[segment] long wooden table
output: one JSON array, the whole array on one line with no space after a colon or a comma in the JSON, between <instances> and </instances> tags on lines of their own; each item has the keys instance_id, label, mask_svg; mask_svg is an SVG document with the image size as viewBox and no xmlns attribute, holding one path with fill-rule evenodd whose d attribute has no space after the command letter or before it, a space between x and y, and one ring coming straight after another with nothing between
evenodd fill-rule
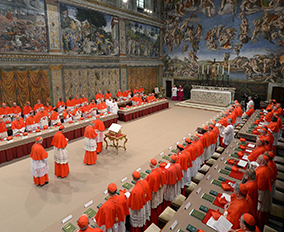
<instances>
[{"instance_id":1,"label":"long wooden table","mask_svg":"<svg viewBox=\"0 0 284 232\"><path fill-rule=\"evenodd\" d=\"M193 226L197 229L201 229L207 232L215 231L198 219L190 215L190 213L193 209L203 212L198 208L202 205L210 209L217 210L218 208L221 212L225 211L223 209L206 200L200 197L205 193L210 194L211 190L215 191L220 194L225 193L229 194L233 192L228 191L224 191L221 187L211 183L213 180L217 180L221 177L234 182L240 182L240 180L234 178L224 174L220 173L220 169L225 169L225 167L231 167L233 166L225 163L228 159L232 158L236 159L238 158L231 157L230 154L234 154L238 150L233 150L239 146L240 140L235 138L224 151L215 163L209 170L194 190L189 196L174 216L166 225L163 229L163 232L168 231L175 232L179 230L187 231L186 229L189 224ZM170 228L176 220L177 224L174 229L170 229ZM189 202L191 204L189 208L185 209ZM240 168L239 171L244 172L245 170ZM206 214L205 212L202 213Z\"/></svg>"},{"instance_id":2,"label":"long wooden table","mask_svg":"<svg viewBox=\"0 0 284 232\"><path fill-rule=\"evenodd\" d=\"M242 137L250 141L256 141L257 137L258 136L247 131L254 125L253 122L259 117L261 110L255 110L255 111L247 121L243 127L242 127L238 133L238 138L240 138Z\"/></svg>"},{"instance_id":3,"label":"long wooden table","mask_svg":"<svg viewBox=\"0 0 284 232\"><path fill-rule=\"evenodd\" d=\"M14 137L13 140L0 142L0 163L13 160L14 159L22 157L29 154L32 146L34 143L37 136L43 137L43 145L45 149L51 147L52 137L53 139L54 134L58 131L57 127L52 126L47 129L37 133L29 133L28 136L24 136ZM89 125L90 121L95 119L86 119L81 121L80 121L69 124L70 123L64 123L65 131L64 135L69 139L69 141L83 136L84 131L85 127ZM115 114L110 114L99 117L104 123L107 129L112 123L116 123L118 116Z\"/></svg>"},{"instance_id":4,"label":"long wooden table","mask_svg":"<svg viewBox=\"0 0 284 232\"><path fill-rule=\"evenodd\" d=\"M126 122L137 118L142 117L146 115L151 114L158 111L165 109L169 107L169 101L165 99L160 99L162 100L159 100L149 103L142 104L142 105L129 108L120 109L118 110L119 120L124 121Z\"/></svg>"}]
</instances>

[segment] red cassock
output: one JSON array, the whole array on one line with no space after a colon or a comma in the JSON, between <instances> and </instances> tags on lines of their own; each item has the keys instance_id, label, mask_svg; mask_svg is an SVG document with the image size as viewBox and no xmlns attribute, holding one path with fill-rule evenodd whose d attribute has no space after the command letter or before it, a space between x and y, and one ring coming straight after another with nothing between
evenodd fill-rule
<instances>
[{"instance_id":1,"label":"red cassock","mask_svg":"<svg viewBox=\"0 0 284 232\"><path fill-rule=\"evenodd\" d=\"M42 111L38 111L36 115L36 116L39 120L43 117L49 117L49 115L47 111L45 109L42 113Z\"/></svg>"},{"instance_id":2,"label":"red cassock","mask_svg":"<svg viewBox=\"0 0 284 232\"><path fill-rule=\"evenodd\" d=\"M56 105L56 108L58 108L63 105L64 107L65 105L64 101L58 101Z\"/></svg>"},{"instance_id":3,"label":"red cassock","mask_svg":"<svg viewBox=\"0 0 284 232\"><path fill-rule=\"evenodd\" d=\"M87 98L86 97L84 98L80 98L80 102L81 104L85 102L89 103L87 102L89 102Z\"/></svg>"},{"instance_id":4,"label":"red cassock","mask_svg":"<svg viewBox=\"0 0 284 232\"><path fill-rule=\"evenodd\" d=\"M81 104L80 103L80 102L79 98L74 98L72 99L73 105Z\"/></svg>"},{"instance_id":5,"label":"red cassock","mask_svg":"<svg viewBox=\"0 0 284 232\"><path fill-rule=\"evenodd\" d=\"M74 105L73 101L71 100L67 100L66 102L66 106L69 107L73 107Z\"/></svg>"},{"instance_id":6,"label":"red cassock","mask_svg":"<svg viewBox=\"0 0 284 232\"><path fill-rule=\"evenodd\" d=\"M155 224L158 225L158 217L162 212L164 210L163 205L163 187L166 183L165 175L162 170L161 168L156 168L151 171L151 173L146 177L146 181L148 182L152 189L152 193L151 210L151 217L150 222Z\"/></svg>"},{"instance_id":7,"label":"red cassock","mask_svg":"<svg viewBox=\"0 0 284 232\"><path fill-rule=\"evenodd\" d=\"M250 108L246 113L246 115L250 117L254 112L255 110L252 108Z\"/></svg>"},{"instance_id":8,"label":"red cassock","mask_svg":"<svg viewBox=\"0 0 284 232\"><path fill-rule=\"evenodd\" d=\"M113 98L111 93L106 93L104 98L107 99L111 98L109 97Z\"/></svg>"},{"instance_id":9,"label":"red cassock","mask_svg":"<svg viewBox=\"0 0 284 232\"><path fill-rule=\"evenodd\" d=\"M26 106L28 105L24 106L23 111L23 115L25 115L29 114L32 110L31 106Z\"/></svg>"},{"instance_id":10,"label":"red cassock","mask_svg":"<svg viewBox=\"0 0 284 232\"><path fill-rule=\"evenodd\" d=\"M97 223L100 227L104 226L103 230L104 229L108 229L112 228L115 223L124 222L126 216L130 214L129 211L126 198L123 192L121 191L120 190L120 195L116 195L112 197L109 197L109 198L99 209L95 217Z\"/></svg>"},{"instance_id":11,"label":"red cassock","mask_svg":"<svg viewBox=\"0 0 284 232\"><path fill-rule=\"evenodd\" d=\"M132 190L127 202L128 206L130 210L130 227L129 231L132 232L136 231L141 231L141 232L145 230L147 226L147 221L149 221L151 212L150 202L152 198L152 191L150 186L146 180L138 180ZM144 207L145 211L143 209Z\"/></svg>"},{"instance_id":12,"label":"red cassock","mask_svg":"<svg viewBox=\"0 0 284 232\"><path fill-rule=\"evenodd\" d=\"M96 100L99 99L104 98L103 94L101 93L97 93L95 98Z\"/></svg>"},{"instance_id":13,"label":"red cassock","mask_svg":"<svg viewBox=\"0 0 284 232\"><path fill-rule=\"evenodd\" d=\"M118 97L123 97L123 93L119 91L118 91L116 95Z\"/></svg>"},{"instance_id":14,"label":"red cassock","mask_svg":"<svg viewBox=\"0 0 284 232\"><path fill-rule=\"evenodd\" d=\"M260 166L255 170L256 174L256 181L258 189L258 198L259 202L257 211L257 215L256 219L258 227L262 230L265 224L268 224L269 220L269 218L272 202L272 174L268 166L264 165L265 166Z\"/></svg>"},{"instance_id":15,"label":"red cassock","mask_svg":"<svg viewBox=\"0 0 284 232\"><path fill-rule=\"evenodd\" d=\"M271 122L271 120L273 116L273 112L268 112L266 116L265 117L265 121L267 122Z\"/></svg>"},{"instance_id":16,"label":"red cassock","mask_svg":"<svg viewBox=\"0 0 284 232\"><path fill-rule=\"evenodd\" d=\"M263 145L256 147L251 153L248 157L248 158L250 162L255 161L256 161L256 160L258 156L263 154L266 150L266 147Z\"/></svg>"},{"instance_id":17,"label":"red cassock","mask_svg":"<svg viewBox=\"0 0 284 232\"><path fill-rule=\"evenodd\" d=\"M101 152L103 147L102 148L103 138L103 133L105 129L105 125L104 125L103 121L99 120L101 119L97 119L96 118L95 123L94 129L97 129L98 130L97 143L97 151L96 149L97 154Z\"/></svg>"},{"instance_id":18,"label":"red cassock","mask_svg":"<svg viewBox=\"0 0 284 232\"><path fill-rule=\"evenodd\" d=\"M14 129L18 129L18 130L23 128L24 126L25 128L25 124L23 119L22 118L18 121L19 120L14 120L11 125L11 129L13 130Z\"/></svg>"},{"instance_id":19,"label":"red cassock","mask_svg":"<svg viewBox=\"0 0 284 232\"><path fill-rule=\"evenodd\" d=\"M49 180L47 172L48 171L48 167L47 163L38 167L36 167L40 165L35 165L33 167L33 162L32 165L33 178L35 185L44 185L46 181L47 183ZM44 149L41 144L36 143L32 146L30 156L31 157L33 161L40 161L44 162L44 161L48 156L48 154Z\"/></svg>"},{"instance_id":20,"label":"red cassock","mask_svg":"<svg viewBox=\"0 0 284 232\"><path fill-rule=\"evenodd\" d=\"M200 140L196 140L198 141L193 141L192 143L196 150L196 155L197 157L201 156L204 152L204 149L202 144Z\"/></svg>"},{"instance_id":21,"label":"red cassock","mask_svg":"<svg viewBox=\"0 0 284 232\"><path fill-rule=\"evenodd\" d=\"M44 107L44 105L42 103L38 104L38 103L34 105L34 111L37 111L40 107Z\"/></svg>"},{"instance_id":22,"label":"red cassock","mask_svg":"<svg viewBox=\"0 0 284 232\"><path fill-rule=\"evenodd\" d=\"M57 177L61 176L62 178L66 177L69 173L69 169L67 153L66 149L67 143L67 141L65 137L61 131L58 131L54 136L51 144L54 146L54 152L55 170L55 174Z\"/></svg>"},{"instance_id":23,"label":"red cassock","mask_svg":"<svg viewBox=\"0 0 284 232\"><path fill-rule=\"evenodd\" d=\"M11 108L11 112L15 114L18 114L22 112L21 108L18 106L14 107L16 106L12 106Z\"/></svg>"},{"instance_id":24,"label":"red cassock","mask_svg":"<svg viewBox=\"0 0 284 232\"><path fill-rule=\"evenodd\" d=\"M248 195L247 197L237 198L231 202L229 207L228 209L227 220L228 220L233 224L232 229L235 229L240 228L240 224L239 220L241 216L245 213L251 213L252 201Z\"/></svg>"},{"instance_id":25,"label":"red cassock","mask_svg":"<svg viewBox=\"0 0 284 232\"><path fill-rule=\"evenodd\" d=\"M252 201L252 212L251 212L253 217L254 217L255 219L256 215L258 200L258 191L257 184L255 180L248 180L245 184L246 188L247 186L248 193L246 194L248 194Z\"/></svg>"},{"instance_id":26,"label":"red cassock","mask_svg":"<svg viewBox=\"0 0 284 232\"><path fill-rule=\"evenodd\" d=\"M94 129L91 125L90 125L85 128L84 135L85 139L84 144L85 151L84 164L91 165L96 164L97 156L96 150L97 148L96 140L97 134Z\"/></svg>"}]
</instances>

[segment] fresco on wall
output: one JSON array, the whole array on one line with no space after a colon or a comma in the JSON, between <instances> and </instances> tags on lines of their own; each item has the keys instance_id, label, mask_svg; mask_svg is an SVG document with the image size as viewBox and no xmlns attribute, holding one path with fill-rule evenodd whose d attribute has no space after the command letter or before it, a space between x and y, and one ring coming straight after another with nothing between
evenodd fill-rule
<instances>
[{"instance_id":1,"label":"fresco on wall","mask_svg":"<svg viewBox=\"0 0 284 232\"><path fill-rule=\"evenodd\" d=\"M48 52L47 43L47 31L46 22L45 5L43 0L0 0L0 52Z\"/></svg>"},{"instance_id":2,"label":"fresco on wall","mask_svg":"<svg viewBox=\"0 0 284 232\"><path fill-rule=\"evenodd\" d=\"M60 4L60 10L61 32L62 40L63 52L67 54L104 55L119 55L118 27L118 18L113 16L90 10L64 4Z\"/></svg>"},{"instance_id":3,"label":"fresco on wall","mask_svg":"<svg viewBox=\"0 0 284 232\"><path fill-rule=\"evenodd\" d=\"M160 44L159 46L160 36L160 29L156 27L143 24L132 21L126 20L126 36L127 40L126 49L126 54L130 56L136 56L155 57L159 57L160 49L159 50Z\"/></svg>"},{"instance_id":4,"label":"fresco on wall","mask_svg":"<svg viewBox=\"0 0 284 232\"><path fill-rule=\"evenodd\" d=\"M163 60L165 65L164 72L164 76L179 78L188 78L194 80L205 80L212 79L218 80L229 79L235 81L257 82L261 83L268 82L284 82L284 1L262 0L224 0L220 1L216 0L166 0L164 4L165 11L164 14L164 55Z\"/></svg>"}]
</instances>

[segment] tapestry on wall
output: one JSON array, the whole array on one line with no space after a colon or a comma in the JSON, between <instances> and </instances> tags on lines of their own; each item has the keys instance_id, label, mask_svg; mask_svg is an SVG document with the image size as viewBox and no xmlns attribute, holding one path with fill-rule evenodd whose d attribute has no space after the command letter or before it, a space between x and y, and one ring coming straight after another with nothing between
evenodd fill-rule
<instances>
[{"instance_id":1,"label":"tapestry on wall","mask_svg":"<svg viewBox=\"0 0 284 232\"><path fill-rule=\"evenodd\" d=\"M147 25L132 21L126 20L126 39L127 37L126 51L127 55L132 56L158 57L159 57L160 49L160 29L157 27Z\"/></svg>"},{"instance_id":2,"label":"tapestry on wall","mask_svg":"<svg viewBox=\"0 0 284 232\"><path fill-rule=\"evenodd\" d=\"M177 0L175 1L166 1L164 6L166 10L164 13L165 31L163 39L164 45L164 56L163 60L165 65L164 76L168 76L178 78L186 78L194 80L217 80L228 79L233 81L246 82L283 82L284 70L284 1L260 0L244 0L240 1L234 0L230 1L222 0Z\"/></svg>"},{"instance_id":3,"label":"tapestry on wall","mask_svg":"<svg viewBox=\"0 0 284 232\"><path fill-rule=\"evenodd\" d=\"M47 28L46 23L45 4L43 0L0 0L0 52L39 52L43 53L48 52L47 39Z\"/></svg>"},{"instance_id":4,"label":"tapestry on wall","mask_svg":"<svg viewBox=\"0 0 284 232\"><path fill-rule=\"evenodd\" d=\"M133 91L136 87L140 88L141 85L143 87L146 94L151 93L152 93L155 87L159 85L158 84L159 68L157 67L131 67L127 68L128 88L129 88Z\"/></svg>"},{"instance_id":5,"label":"tapestry on wall","mask_svg":"<svg viewBox=\"0 0 284 232\"><path fill-rule=\"evenodd\" d=\"M119 68L96 68L90 69L92 68L78 69L68 69L64 68L63 73L64 79L65 97L66 101L69 97L73 97L76 95L81 96L79 95L84 94L89 100L94 99L99 90L104 94L108 91L114 96L116 96L116 93L120 87L119 77Z\"/></svg>"},{"instance_id":6,"label":"tapestry on wall","mask_svg":"<svg viewBox=\"0 0 284 232\"><path fill-rule=\"evenodd\" d=\"M103 13L91 10L64 4L60 3L60 14L61 28L62 40L63 52L67 54L75 54L98 55L119 55L118 27L118 17L111 16Z\"/></svg>"},{"instance_id":7,"label":"tapestry on wall","mask_svg":"<svg viewBox=\"0 0 284 232\"><path fill-rule=\"evenodd\" d=\"M46 70L37 70L35 71L29 70L25 71L0 71L0 101L5 102L8 106L12 106L12 103L15 102L21 107L23 108L28 100L30 101L32 106L35 105L38 99L44 103L48 101L50 105L50 93L48 71Z\"/></svg>"}]
</instances>

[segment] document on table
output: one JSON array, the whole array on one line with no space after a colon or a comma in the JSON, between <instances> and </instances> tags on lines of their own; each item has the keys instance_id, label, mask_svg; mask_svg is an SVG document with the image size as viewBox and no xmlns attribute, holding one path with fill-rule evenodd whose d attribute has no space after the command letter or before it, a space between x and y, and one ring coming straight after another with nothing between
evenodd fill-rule
<instances>
[{"instance_id":1,"label":"document on table","mask_svg":"<svg viewBox=\"0 0 284 232\"><path fill-rule=\"evenodd\" d=\"M247 165L247 161L241 160L240 160L237 165L241 167L245 167Z\"/></svg>"},{"instance_id":2,"label":"document on table","mask_svg":"<svg viewBox=\"0 0 284 232\"><path fill-rule=\"evenodd\" d=\"M222 214L216 222L215 222L214 226L217 230L219 232L227 232L230 228L231 230L231 228L233 224L226 219Z\"/></svg>"}]
</instances>

